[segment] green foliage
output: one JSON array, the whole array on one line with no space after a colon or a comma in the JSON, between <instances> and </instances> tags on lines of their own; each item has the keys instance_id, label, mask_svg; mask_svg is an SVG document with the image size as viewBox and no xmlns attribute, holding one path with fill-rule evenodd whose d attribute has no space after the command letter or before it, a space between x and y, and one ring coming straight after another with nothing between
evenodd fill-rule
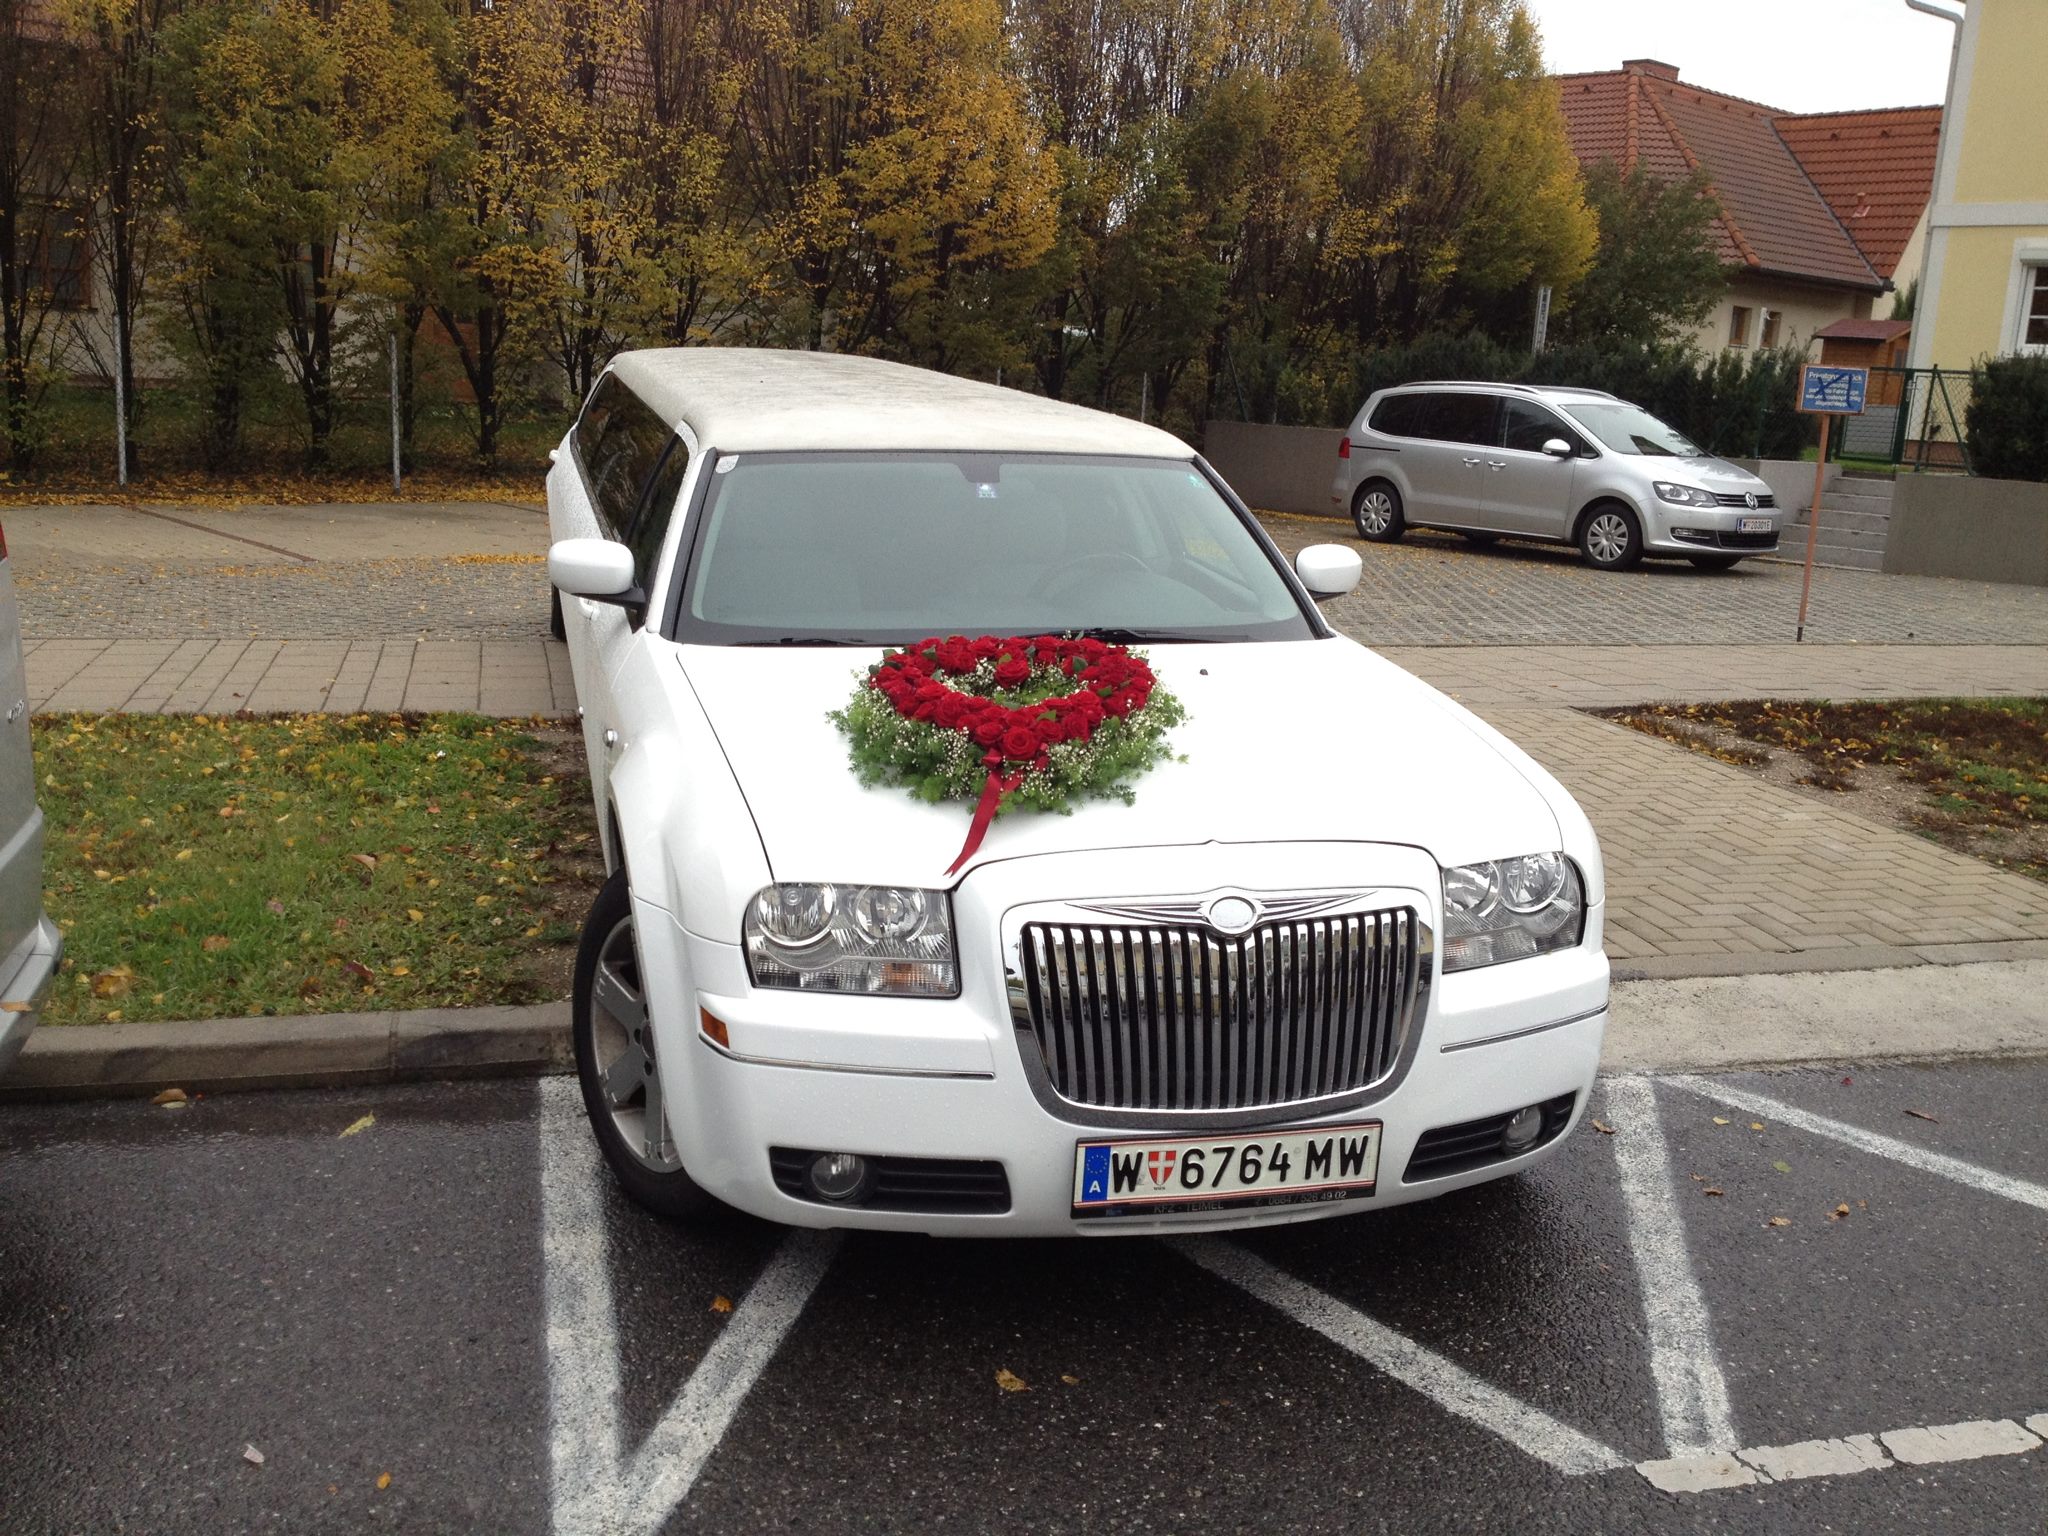
<instances>
[{"instance_id":1,"label":"green foliage","mask_svg":"<svg viewBox=\"0 0 2048 1536\"><path fill-rule=\"evenodd\" d=\"M1676 340L1697 328L1710 314L1728 282L1712 235L1717 212L1703 173L1678 181L1664 182L1639 163L1624 177L1611 162L1601 162L1586 174L1586 198L1599 221L1599 239L1586 277L1552 327L1556 338L1613 344Z\"/></svg>"},{"instance_id":2,"label":"green foliage","mask_svg":"<svg viewBox=\"0 0 2048 1536\"><path fill-rule=\"evenodd\" d=\"M2048 356L2032 355L1987 359L1980 366L1964 417L1972 469L1981 476L2048 482Z\"/></svg>"}]
</instances>

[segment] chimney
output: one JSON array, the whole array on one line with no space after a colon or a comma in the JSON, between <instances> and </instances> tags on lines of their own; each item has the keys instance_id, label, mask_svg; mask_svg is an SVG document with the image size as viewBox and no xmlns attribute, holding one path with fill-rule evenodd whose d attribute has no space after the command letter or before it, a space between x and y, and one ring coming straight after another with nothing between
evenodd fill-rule
<instances>
[{"instance_id":1,"label":"chimney","mask_svg":"<svg viewBox=\"0 0 2048 1536\"><path fill-rule=\"evenodd\" d=\"M1629 74L1647 75L1675 82L1680 78L1680 67L1652 59L1632 59L1623 61L1623 70Z\"/></svg>"}]
</instances>

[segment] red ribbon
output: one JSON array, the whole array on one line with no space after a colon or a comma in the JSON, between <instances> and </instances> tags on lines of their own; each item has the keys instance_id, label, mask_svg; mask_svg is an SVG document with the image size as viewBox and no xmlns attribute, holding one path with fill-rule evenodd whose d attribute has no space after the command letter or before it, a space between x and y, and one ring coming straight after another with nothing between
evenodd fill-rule
<instances>
[{"instance_id":1,"label":"red ribbon","mask_svg":"<svg viewBox=\"0 0 2048 1536\"><path fill-rule=\"evenodd\" d=\"M999 807L1002 795L1018 788L1025 776L1021 773L1005 776L992 768L988 775L964 844L958 856L945 873L949 877L966 865L980 847L990 824Z\"/></svg>"}]
</instances>

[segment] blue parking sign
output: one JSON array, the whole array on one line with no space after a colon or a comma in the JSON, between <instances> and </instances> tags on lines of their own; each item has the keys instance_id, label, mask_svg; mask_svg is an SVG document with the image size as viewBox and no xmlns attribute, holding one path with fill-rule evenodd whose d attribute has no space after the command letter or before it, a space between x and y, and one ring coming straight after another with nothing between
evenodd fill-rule
<instances>
[{"instance_id":1,"label":"blue parking sign","mask_svg":"<svg viewBox=\"0 0 2048 1536\"><path fill-rule=\"evenodd\" d=\"M1868 377L1867 368L1808 364L1801 369L1799 410L1808 413L1831 414L1862 414L1865 408Z\"/></svg>"}]
</instances>

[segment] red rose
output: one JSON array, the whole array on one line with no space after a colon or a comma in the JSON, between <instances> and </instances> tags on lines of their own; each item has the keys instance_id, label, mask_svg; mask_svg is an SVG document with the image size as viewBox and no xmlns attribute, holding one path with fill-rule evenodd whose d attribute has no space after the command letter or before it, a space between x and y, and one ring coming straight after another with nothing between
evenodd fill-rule
<instances>
[{"instance_id":1,"label":"red rose","mask_svg":"<svg viewBox=\"0 0 2048 1536\"><path fill-rule=\"evenodd\" d=\"M986 715L972 727L972 736L977 744L987 747L995 746L1005 736L1005 723L1001 718Z\"/></svg>"},{"instance_id":2,"label":"red rose","mask_svg":"<svg viewBox=\"0 0 2048 1536\"><path fill-rule=\"evenodd\" d=\"M951 693L939 703L934 718L939 726L950 729L958 727L971 717L974 711L967 696L956 693Z\"/></svg>"},{"instance_id":3,"label":"red rose","mask_svg":"<svg viewBox=\"0 0 2048 1536\"><path fill-rule=\"evenodd\" d=\"M1003 733L1001 743L1003 751L1009 758L1021 760L1034 758L1040 750L1041 744L1039 731L1027 726L1015 726Z\"/></svg>"},{"instance_id":4,"label":"red rose","mask_svg":"<svg viewBox=\"0 0 2048 1536\"><path fill-rule=\"evenodd\" d=\"M955 639L942 644L935 653L939 668L958 674L970 671L976 663L976 658L972 647L964 640Z\"/></svg>"},{"instance_id":5,"label":"red rose","mask_svg":"<svg viewBox=\"0 0 2048 1536\"><path fill-rule=\"evenodd\" d=\"M1012 657L999 662L994 671L995 682L1001 687L1014 688L1024 683L1029 679L1031 668L1028 662Z\"/></svg>"}]
</instances>

